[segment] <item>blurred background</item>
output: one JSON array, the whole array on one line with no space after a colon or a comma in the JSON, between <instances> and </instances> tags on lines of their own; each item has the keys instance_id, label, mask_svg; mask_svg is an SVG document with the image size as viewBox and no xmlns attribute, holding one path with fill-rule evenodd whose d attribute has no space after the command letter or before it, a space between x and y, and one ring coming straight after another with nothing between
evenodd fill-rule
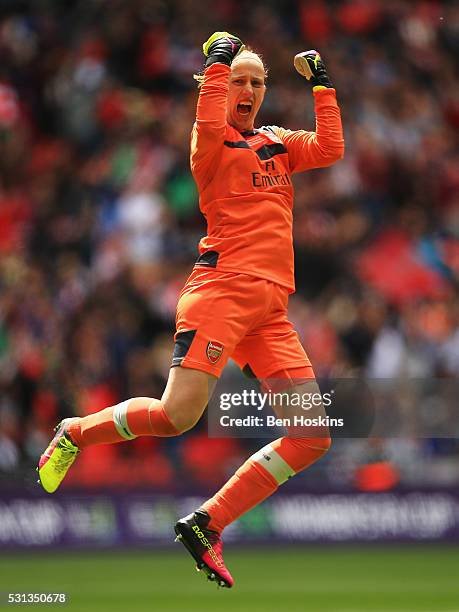
<instances>
[{"instance_id":1,"label":"blurred background","mask_svg":"<svg viewBox=\"0 0 459 612\"><path fill-rule=\"evenodd\" d=\"M40 537L26 526L39 515L61 520L63 542L168 542L171 516L186 506L189 494L206 497L261 443L253 440L208 439L205 419L196 429L176 439L143 438L124 444L86 449L72 469L54 506L34 488L33 469L59 418L85 414L134 396L160 396L167 378L173 343L175 305L197 254L197 244L205 229L188 163L190 133L198 93L192 75L202 69L201 43L215 30L230 30L261 53L269 69L268 90L258 125L276 124L293 129L315 129L311 88L293 69L292 60L297 51L319 48L338 92L345 132L346 156L332 168L297 175L294 226L297 292L290 300L290 315L318 374L325 376L456 378L459 372L459 12L458 2L383 0L169 0L1 0L0 11L0 469L0 547L48 545L57 539ZM234 529L233 537L295 539L286 524L298 535L294 510L278 515L293 499L312 511L303 540L416 539L459 539L459 423L455 423L450 439L338 440L325 459L286 486L283 497ZM116 521L126 499L110 497L114 491L136 501L133 533ZM330 520L341 516L347 507L348 527L335 520L333 536L315 523L315 510ZM376 518L365 532L359 510L367 503ZM44 505L17 508L18 497ZM381 529L380 514L399 517ZM22 511L28 520L10 528Z\"/></svg>"}]
</instances>

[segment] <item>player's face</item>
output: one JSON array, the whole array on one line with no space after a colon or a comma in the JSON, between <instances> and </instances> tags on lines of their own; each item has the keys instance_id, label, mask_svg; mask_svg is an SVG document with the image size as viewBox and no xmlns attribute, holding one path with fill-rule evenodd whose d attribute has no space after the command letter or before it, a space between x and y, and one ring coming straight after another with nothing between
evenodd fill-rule
<instances>
[{"instance_id":1,"label":"player's face","mask_svg":"<svg viewBox=\"0 0 459 612\"><path fill-rule=\"evenodd\" d=\"M253 129L255 118L262 103L266 91L264 67L258 58L242 56L232 62L229 84L227 114L227 120L229 124L241 132Z\"/></svg>"}]
</instances>

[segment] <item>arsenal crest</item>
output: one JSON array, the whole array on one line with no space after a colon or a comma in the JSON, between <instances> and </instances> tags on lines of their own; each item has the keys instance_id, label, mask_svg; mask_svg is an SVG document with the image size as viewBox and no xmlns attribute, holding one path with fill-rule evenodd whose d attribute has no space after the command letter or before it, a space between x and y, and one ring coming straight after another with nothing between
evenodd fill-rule
<instances>
[{"instance_id":1,"label":"arsenal crest","mask_svg":"<svg viewBox=\"0 0 459 612\"><path fill-rule=\"evenodd\" d=\"M221 356L223 352L224 347L221 343L210 341L207 345L206 353L209 361L214 364L218 361Z\"/></svg>"}]
</instances>

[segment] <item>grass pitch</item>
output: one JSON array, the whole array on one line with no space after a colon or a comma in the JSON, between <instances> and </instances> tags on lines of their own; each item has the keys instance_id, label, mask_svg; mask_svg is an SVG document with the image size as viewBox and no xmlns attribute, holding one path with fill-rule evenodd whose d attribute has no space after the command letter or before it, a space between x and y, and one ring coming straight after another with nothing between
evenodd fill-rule
<instances>
[{"instance_id":1,"label":"grass pitch","mask_svg":"<svg viewBox=\"0 0 459 612\"><path fill-rule=\"evenodd\" d=\"M44 553L0 555L0 590L2 597L0 608L8 609L14 606L5 605L6 592L64 592L69 595L70 603L24 605L13 607L89 612L196 612L401 612L459 612L459 549L434 546L345 548L341 547L309 547L240 549L229 548L224 555L237 583L232 590L217 588L194 570L192 558L183 550L172 551Z\"/></svg>"}]
</instances>

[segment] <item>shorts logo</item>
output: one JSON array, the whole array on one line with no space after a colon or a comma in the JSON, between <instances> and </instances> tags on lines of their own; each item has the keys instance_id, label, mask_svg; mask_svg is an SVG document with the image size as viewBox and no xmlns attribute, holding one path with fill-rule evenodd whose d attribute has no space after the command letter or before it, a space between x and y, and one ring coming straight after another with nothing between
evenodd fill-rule
<instances>
[{"instance_id":1,"label":"shorts logo","mask_svg":"<svg viewBox=\"0 0 459 612\"><path fill-rule=\"evenodd\" d=\"M209 361L213 364L217 363L221 356L223 352L224 347L221 343L215 342L210 341L207 345L206 353Z\"/></svg>"}]
</instances>

